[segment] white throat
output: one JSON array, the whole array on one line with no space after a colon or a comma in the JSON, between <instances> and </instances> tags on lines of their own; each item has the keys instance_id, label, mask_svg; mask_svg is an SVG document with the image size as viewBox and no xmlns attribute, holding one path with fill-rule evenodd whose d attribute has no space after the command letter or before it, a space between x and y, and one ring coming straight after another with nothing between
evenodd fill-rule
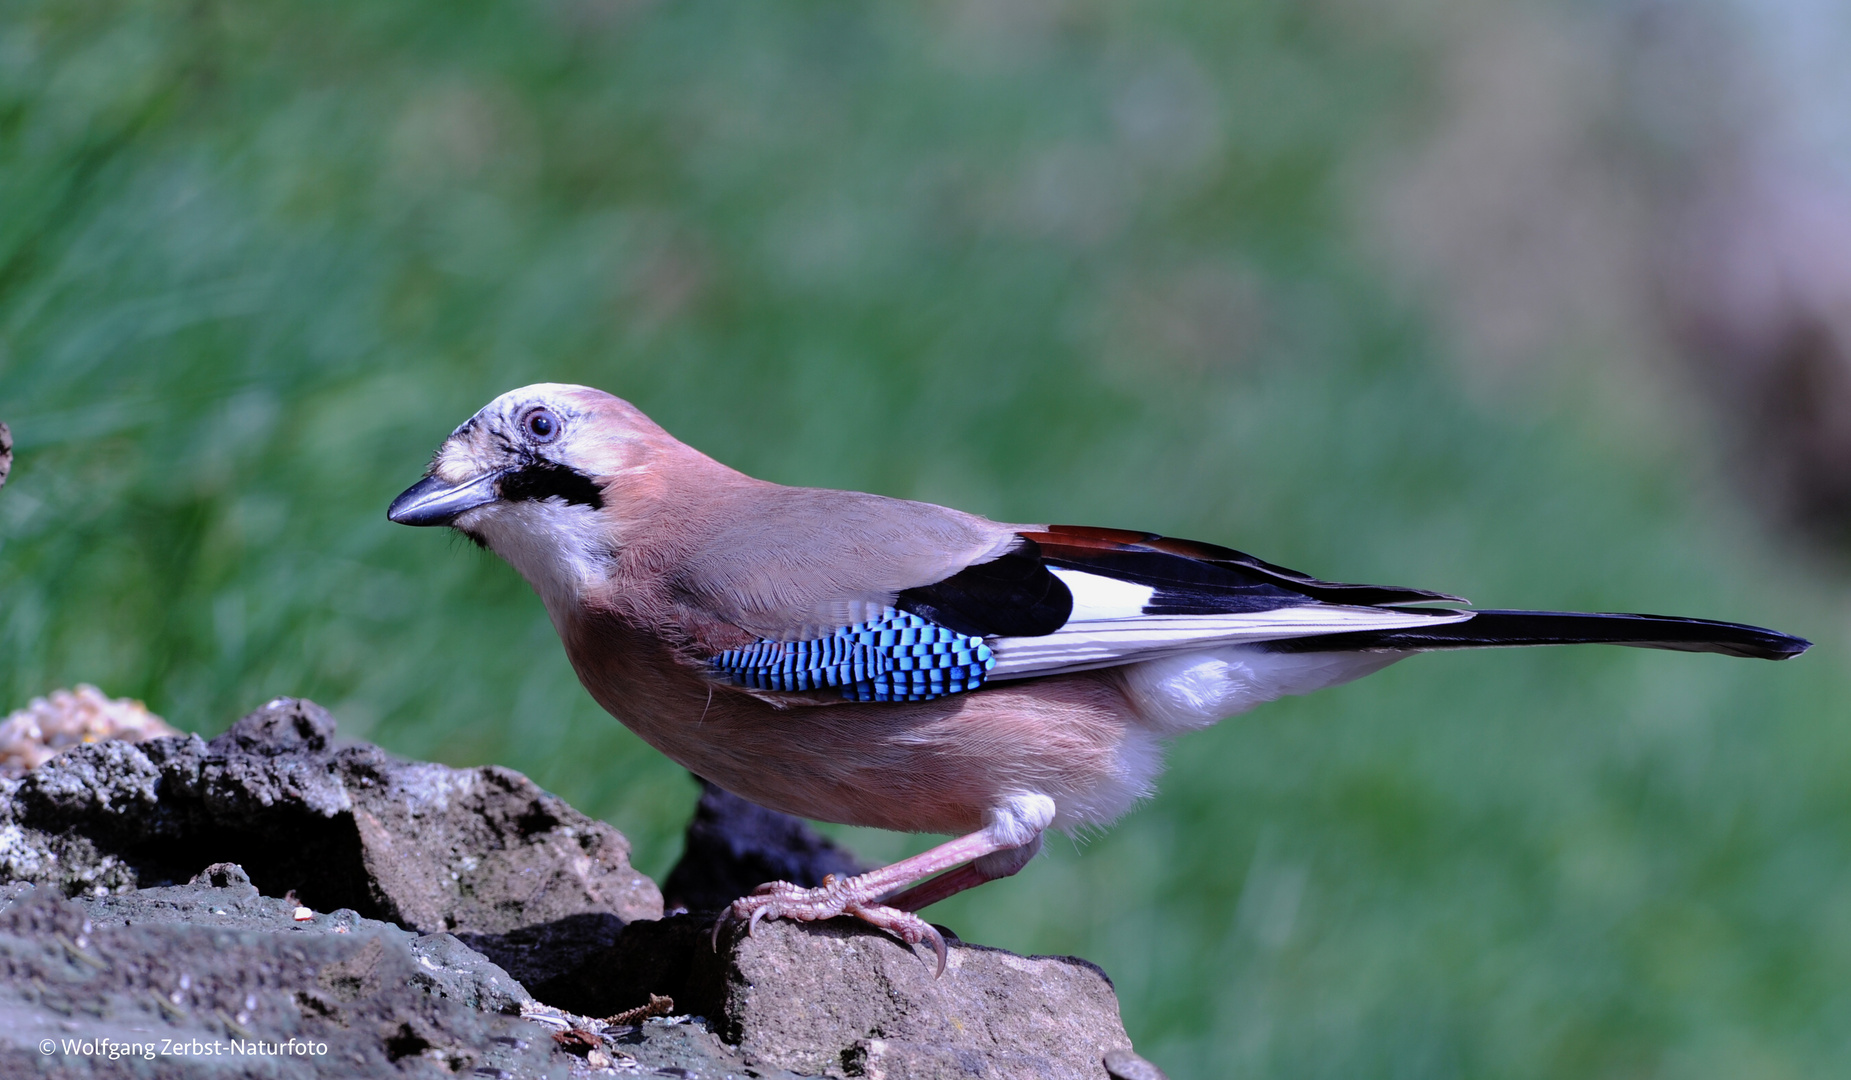
<instances>
[{"instance_id":1,"label":"white throat","mask_svg":"<svg viewBox=\"0 0 1851 1080\"><path fill-rule=\"evenodd\" d=\"M464 515L457 523L481 537L487 545L520 573L539 594L557 626L565 615L576 610L584 593L607 576L612 554L608 540L604 538L599 512L589 507L552 499L494 503Z\"/></svg>"}]
</instances>

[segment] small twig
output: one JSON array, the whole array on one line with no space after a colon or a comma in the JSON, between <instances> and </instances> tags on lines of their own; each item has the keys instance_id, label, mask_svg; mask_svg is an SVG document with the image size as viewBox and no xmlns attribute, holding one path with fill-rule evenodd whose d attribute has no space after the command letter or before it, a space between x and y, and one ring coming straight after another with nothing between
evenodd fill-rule
<instances>
[{"instance_id":1,"label":"small twig","mask_svg":"<svg viewBox=\"0 0 1851 1080\"><path fill-rule=\"evenodd\" d=\"M650 1017L667 1016L673 1013L674 1003L671 997L652 994L648 1004L629 1009L604 1019L600 1022L608 1027L628 1026Z\"/></svg>"},{"instance_id":2,"label":"small twig","mask_svg":"<svg viewBox=\"0 0 1851 1080\"><path fill-rule=\"evenodd\" d=\"M583 1056L601 1045L601 1039L597 1033L577 1027L570 1027L563 1030L555 1031L552 1036L556 1044L569 1052Z\"/></svg>"},{"instance_id":3,"label":"small twig","mask_svg":"<svg viewBox=\"0 0 1851 1080\"><path fill-rule=\"evenodd\" d=\"M154 989L150 989L147 994L161 1012L174 1021L184 1021L187 1017L187 1013Z\"/></svg>"},{"instance_id":4,"label":"small twig","mask_svg":"<svg viewBox=\"0 0 1851 1080\"><path fill-rule=\"evenodd\" d=\"M255 1036L247 1029L238 1023L221 1009L215 1010L215 1014L218 1019L228 1030L234 1036L244 1040L255 1041Z\"/></svg>"},{"instance_id":5,"label":"small twig","mask_svg":"<svg viewBox=\"0 0 1851 1080\"><path fill-rule=\"evenodd\" d=\"M99 970L105 970L108 966L105 962L86 952L71 942L59 936L59 941L68 955L74 959Z\"/></svg>"}]
</instances>

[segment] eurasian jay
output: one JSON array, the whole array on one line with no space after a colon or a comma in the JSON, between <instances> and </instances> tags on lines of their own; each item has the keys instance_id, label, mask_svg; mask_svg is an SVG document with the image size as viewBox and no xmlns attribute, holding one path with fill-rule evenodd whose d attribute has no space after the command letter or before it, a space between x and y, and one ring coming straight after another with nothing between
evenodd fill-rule
<instances>
[{"instance_id":1,"label":"eurasian jay","mask_svg":"<svg viewBox=\"0 0 1851 1080\"><path fill-rule=\"evenodd\" d=\"M928 939L944 964L945 942L915 911L977 884L1016 873L1038 852L1044 830L1108 824L1153 790L1167 739L1283 696L1345 683L1422 650L1593 642L1782 660L1806 650L1808 641L1753 626L1665 616L1464 609L1459 598L1425 590L1325 582L1226 548L1117 529L1001 524L942 506L854 492L788 487L748 477L681 443L627 402L590 387L539 383L503 394L452 432L419 481L390 504L389 520L413 526L451 526L512 564L540 595L582 684L603 708L688 770L764 806L818 820L959 837L913 857L814 889L774 881L730 905L731 919L859 917L913 944Z\"/></svg>"}]
</instances>

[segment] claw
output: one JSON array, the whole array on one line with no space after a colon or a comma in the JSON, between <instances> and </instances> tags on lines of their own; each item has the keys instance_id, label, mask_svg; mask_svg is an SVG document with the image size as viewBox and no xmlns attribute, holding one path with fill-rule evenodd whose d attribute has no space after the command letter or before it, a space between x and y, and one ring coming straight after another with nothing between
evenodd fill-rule
<instances>
[{"instance_id":1,"label":"claw","mask_svg":"<svg viewBox=\"0 0 1851 1080\"><path fill-rule=\"evenodd\" d=\"M755 936L755 929L759 922L771 912L771 905L756 908L752 914L747 924L747 936Z\"/></svg>"},{"instance_id":2,"label":"claw","mask_svg":"<svg viewBox=\"0 0 1851 1080\"><path fill-rule=\"evenodd\" d=\"M927 924L924 931L924 936L929 939L936 955L937 965L934 978L942 977L946 969L948 958L948 946L943 937L935 928Z\"/></svg>"}]
</instances>

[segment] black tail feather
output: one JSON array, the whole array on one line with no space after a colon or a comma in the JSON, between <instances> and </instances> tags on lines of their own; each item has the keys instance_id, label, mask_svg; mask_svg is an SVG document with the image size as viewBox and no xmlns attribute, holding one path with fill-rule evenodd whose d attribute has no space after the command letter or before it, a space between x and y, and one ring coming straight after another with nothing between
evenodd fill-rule
<instances>
[{"instance_id":1,"label":"black tail feather","mask_svg":"<svg viewBox=\"0 0 1851 1080\"><path fill-rule=\"evenodd\" d=\"M1691 618L1619 613L1582 613L1480 609L1470 620L1428 627L1323 635L1270 642L1266 646L1273 651L1300 652L1387 650L1417 650L1594 643L1695 652L1711 652L1742 657L1779 660L1798 655L1810 647L1810 641L1755 626Z\"/></svg>"}]
</instances>

